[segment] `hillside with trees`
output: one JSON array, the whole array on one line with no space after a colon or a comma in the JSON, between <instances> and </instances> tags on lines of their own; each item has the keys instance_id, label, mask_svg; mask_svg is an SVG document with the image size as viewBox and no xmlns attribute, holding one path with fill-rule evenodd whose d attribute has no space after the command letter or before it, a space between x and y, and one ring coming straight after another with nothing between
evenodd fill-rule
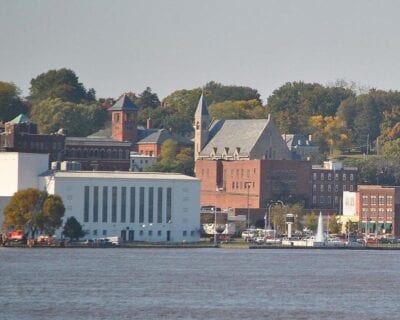
<instances>
[{"instance_id":1,"label":"hillside with trees","mask_svg":"<svg viewBox=\"0 0 400 320\"><path fill-rule=\"evenodd\" d=\"M342 81L327 85L317 83L295 82L287 82L272 92L264 105L257 89L244 86L228 85L210 81L201 88L181 89L173 92L161 100L148 86L140 93L131 92L127 93L139 108L139 124L145 127L147 119L151 117L154 128L164 128L174 133L190 137L193 135L193 119L198 100L203 90L212 117L220 119L256 119L265 118L271 114L281 133L310 135L320 148L321 158L335 157L350 154L370 155L375 153L375 158L362 159L357 157L347 159L345 163L359 167L364 182L399 183L397 161L400 151L400 92L360 88ZM29 95L23 98L18 87L9 82L0 82L0 121L6 122L21 113L26 113L38 124L40 133L52 133L63 127L69 136L86 136L107 125L108 114L106 110L117 100L120 93L113 97L96 98L95 88L86 89L73 70L64 69L50 70L32 78Z\"/></svg>"}]
</instances>

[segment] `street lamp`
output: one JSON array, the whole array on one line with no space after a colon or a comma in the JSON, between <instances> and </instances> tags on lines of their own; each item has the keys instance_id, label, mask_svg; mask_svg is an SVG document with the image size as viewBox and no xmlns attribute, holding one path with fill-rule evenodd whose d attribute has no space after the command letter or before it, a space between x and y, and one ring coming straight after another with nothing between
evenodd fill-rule
<instances>
[{"instance_id":1,"label":"street lamp","mask_svg":"<svg viewBox=\"0 0 400 320\"><path fill-rule=\"evenodd\" d=\"M222 188L219 188L217 184L216 187L216 194L214 208L214 246L217 246L217 196L218 192L222 191Z\"/></svg>"},{"instance_id":2,"label":"street lamp","mask_svg":"<svg viewBox=\"0 0 400 320\"><path fill-rule=\"evenodd\" d=\"M268 227L271 228L271 207L272 207L277 204L279 204L283 207L285 207L285 206L284 202L280 200L275 200L277 201L271 201L269 205L268 206ZM275 238L276 233L276 229L275 218L274 220L274 240Z\"/></svg>"}]
</instances>

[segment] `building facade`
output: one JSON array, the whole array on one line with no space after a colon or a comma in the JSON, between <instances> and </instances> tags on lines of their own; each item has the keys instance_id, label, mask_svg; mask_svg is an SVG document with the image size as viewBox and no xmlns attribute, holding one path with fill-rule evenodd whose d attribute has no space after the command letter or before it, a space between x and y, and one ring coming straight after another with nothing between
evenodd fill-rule
<instances>
[{"instance_id":1,"label":"building facade","mask_svg":"<svg viewBox=\"0 0 400 320\"><path fill-rule=\"evenodd\" d=\"M340 162L327 161L326 160L322 166L316 165L312 165L312 196L311 207L321 209L332 209L336 211L336 213L341 213L343 205L343 191L348 191L352 192L357 190L357 179L358 169L351 167L344 167Z\"/></svg>"},{"instance_id":2,"label":"building facade","mask_svg":"<svg viewBox=\"0 0 400 320\"><path fill-rule=\"evenodd\" d=\"M59 171L50 173L41 176L41 186L46 188L50 194L56 194L62 197L66 209L64 221L73 216L82 224L86 234L85 239L92 239L113 236L119 236L123 241L170 242L195 242L199 240L200 234L200 224L199 181L195 178L177 174L147 173L119 172L65 172ZM57 236L61 237L61 230L57 230Z\"/></svg>"},{"instance_id":3,"label":"building facade","mask_svg":"<svg viewBox=\"0 0 400 320\"><path fill-rule=\"evenodd\" d=\"M370 237L395 236L400 236L400 227L399 223L400 215L400 187L377 186L373 185L359 185L357 193L357 204L356 208L359 220L362 224L362 232Z\"/></svg>"}]
</instances>

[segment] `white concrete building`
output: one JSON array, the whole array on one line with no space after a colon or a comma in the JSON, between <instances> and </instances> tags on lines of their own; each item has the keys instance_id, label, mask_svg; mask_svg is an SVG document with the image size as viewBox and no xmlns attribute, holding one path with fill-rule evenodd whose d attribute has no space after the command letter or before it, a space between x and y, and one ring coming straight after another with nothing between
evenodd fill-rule
<instances>
[{"instance_id":1,"label":"white concrete building","mask_svg":"<svg viewBox=\"0 0 400 320\"><path fill-rule=\"evenodd\" d=\"M112 236L118 236L127 241L174 242L194 242L199 240L200 234L200 183L198 179L180 174L166 173L109 172L59 171L48 171L49 158L47 154L43 154L8 152L0 152L0 225L3 221L3 210L15 192L28 188L46 189L48 193L60 195L64 203L66 209L63 222L73 215L83 226L88 233L86 239L102 238ZM62 227L56 233L56 237L61 237Z\"/></svg>"},{"instance_id":2,"label":"white concrete building","mask_svg":"<svg viewBox=\"0 0 400 320\"><path fill-rule=\"evenodd\" d=\"M161 173L107 172L57 171L41 175L41 188L46 188L50 194L57 194L61 196L66 209L64 219L73 216L80 222L87 233L86 239L92 239L113 236L117 236L126 241L171 242L194 242L199 240L200 234L200 181L195 178L179 174ZM61 230L57 230L57 236L61 236Z\"/></svg>"},{"instance_id":3,"label":"white concrete building","mask_svg":"<svg viewBox=\"0 0 400 320\"><path fill-rule=\"evenodd\" d=\"M343 216L347 216L352 217L356 216L356 192L343 191Z\"/></svg>"},{"instance_id":4,"label":"white concrete building","mask_svg":"<svg viewBox=\"0 0 400 320\"><path fill-rule=\"evenodd\" d=\"M3 210L8 204L14 193L20 190L28 188L38 188L38 175L48 169L49 159L49 154L37 154L13 152L0 152L0 228L4 220Z\"/></svg>"}]
</instances>

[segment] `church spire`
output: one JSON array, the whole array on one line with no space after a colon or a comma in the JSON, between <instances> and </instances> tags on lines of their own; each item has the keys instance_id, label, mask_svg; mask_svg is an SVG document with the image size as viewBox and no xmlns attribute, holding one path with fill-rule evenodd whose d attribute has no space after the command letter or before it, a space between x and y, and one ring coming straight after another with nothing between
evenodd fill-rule
<instances>
[{"instance_id":1,"label":"church spire","mask_svg":"<svg viewBox=\"0 0 400 320\"><path fill-rule=\"evenodd\" d=\"M209 130L208 132L211 121L211 118L208 112L208 108L204 94L203 90L202 92L195 113L194 118L194 122L195 136L194 143L195 145L194 158L196 161L199 157L201 151L208 142Z\"/></svg>"}]
</instances>

